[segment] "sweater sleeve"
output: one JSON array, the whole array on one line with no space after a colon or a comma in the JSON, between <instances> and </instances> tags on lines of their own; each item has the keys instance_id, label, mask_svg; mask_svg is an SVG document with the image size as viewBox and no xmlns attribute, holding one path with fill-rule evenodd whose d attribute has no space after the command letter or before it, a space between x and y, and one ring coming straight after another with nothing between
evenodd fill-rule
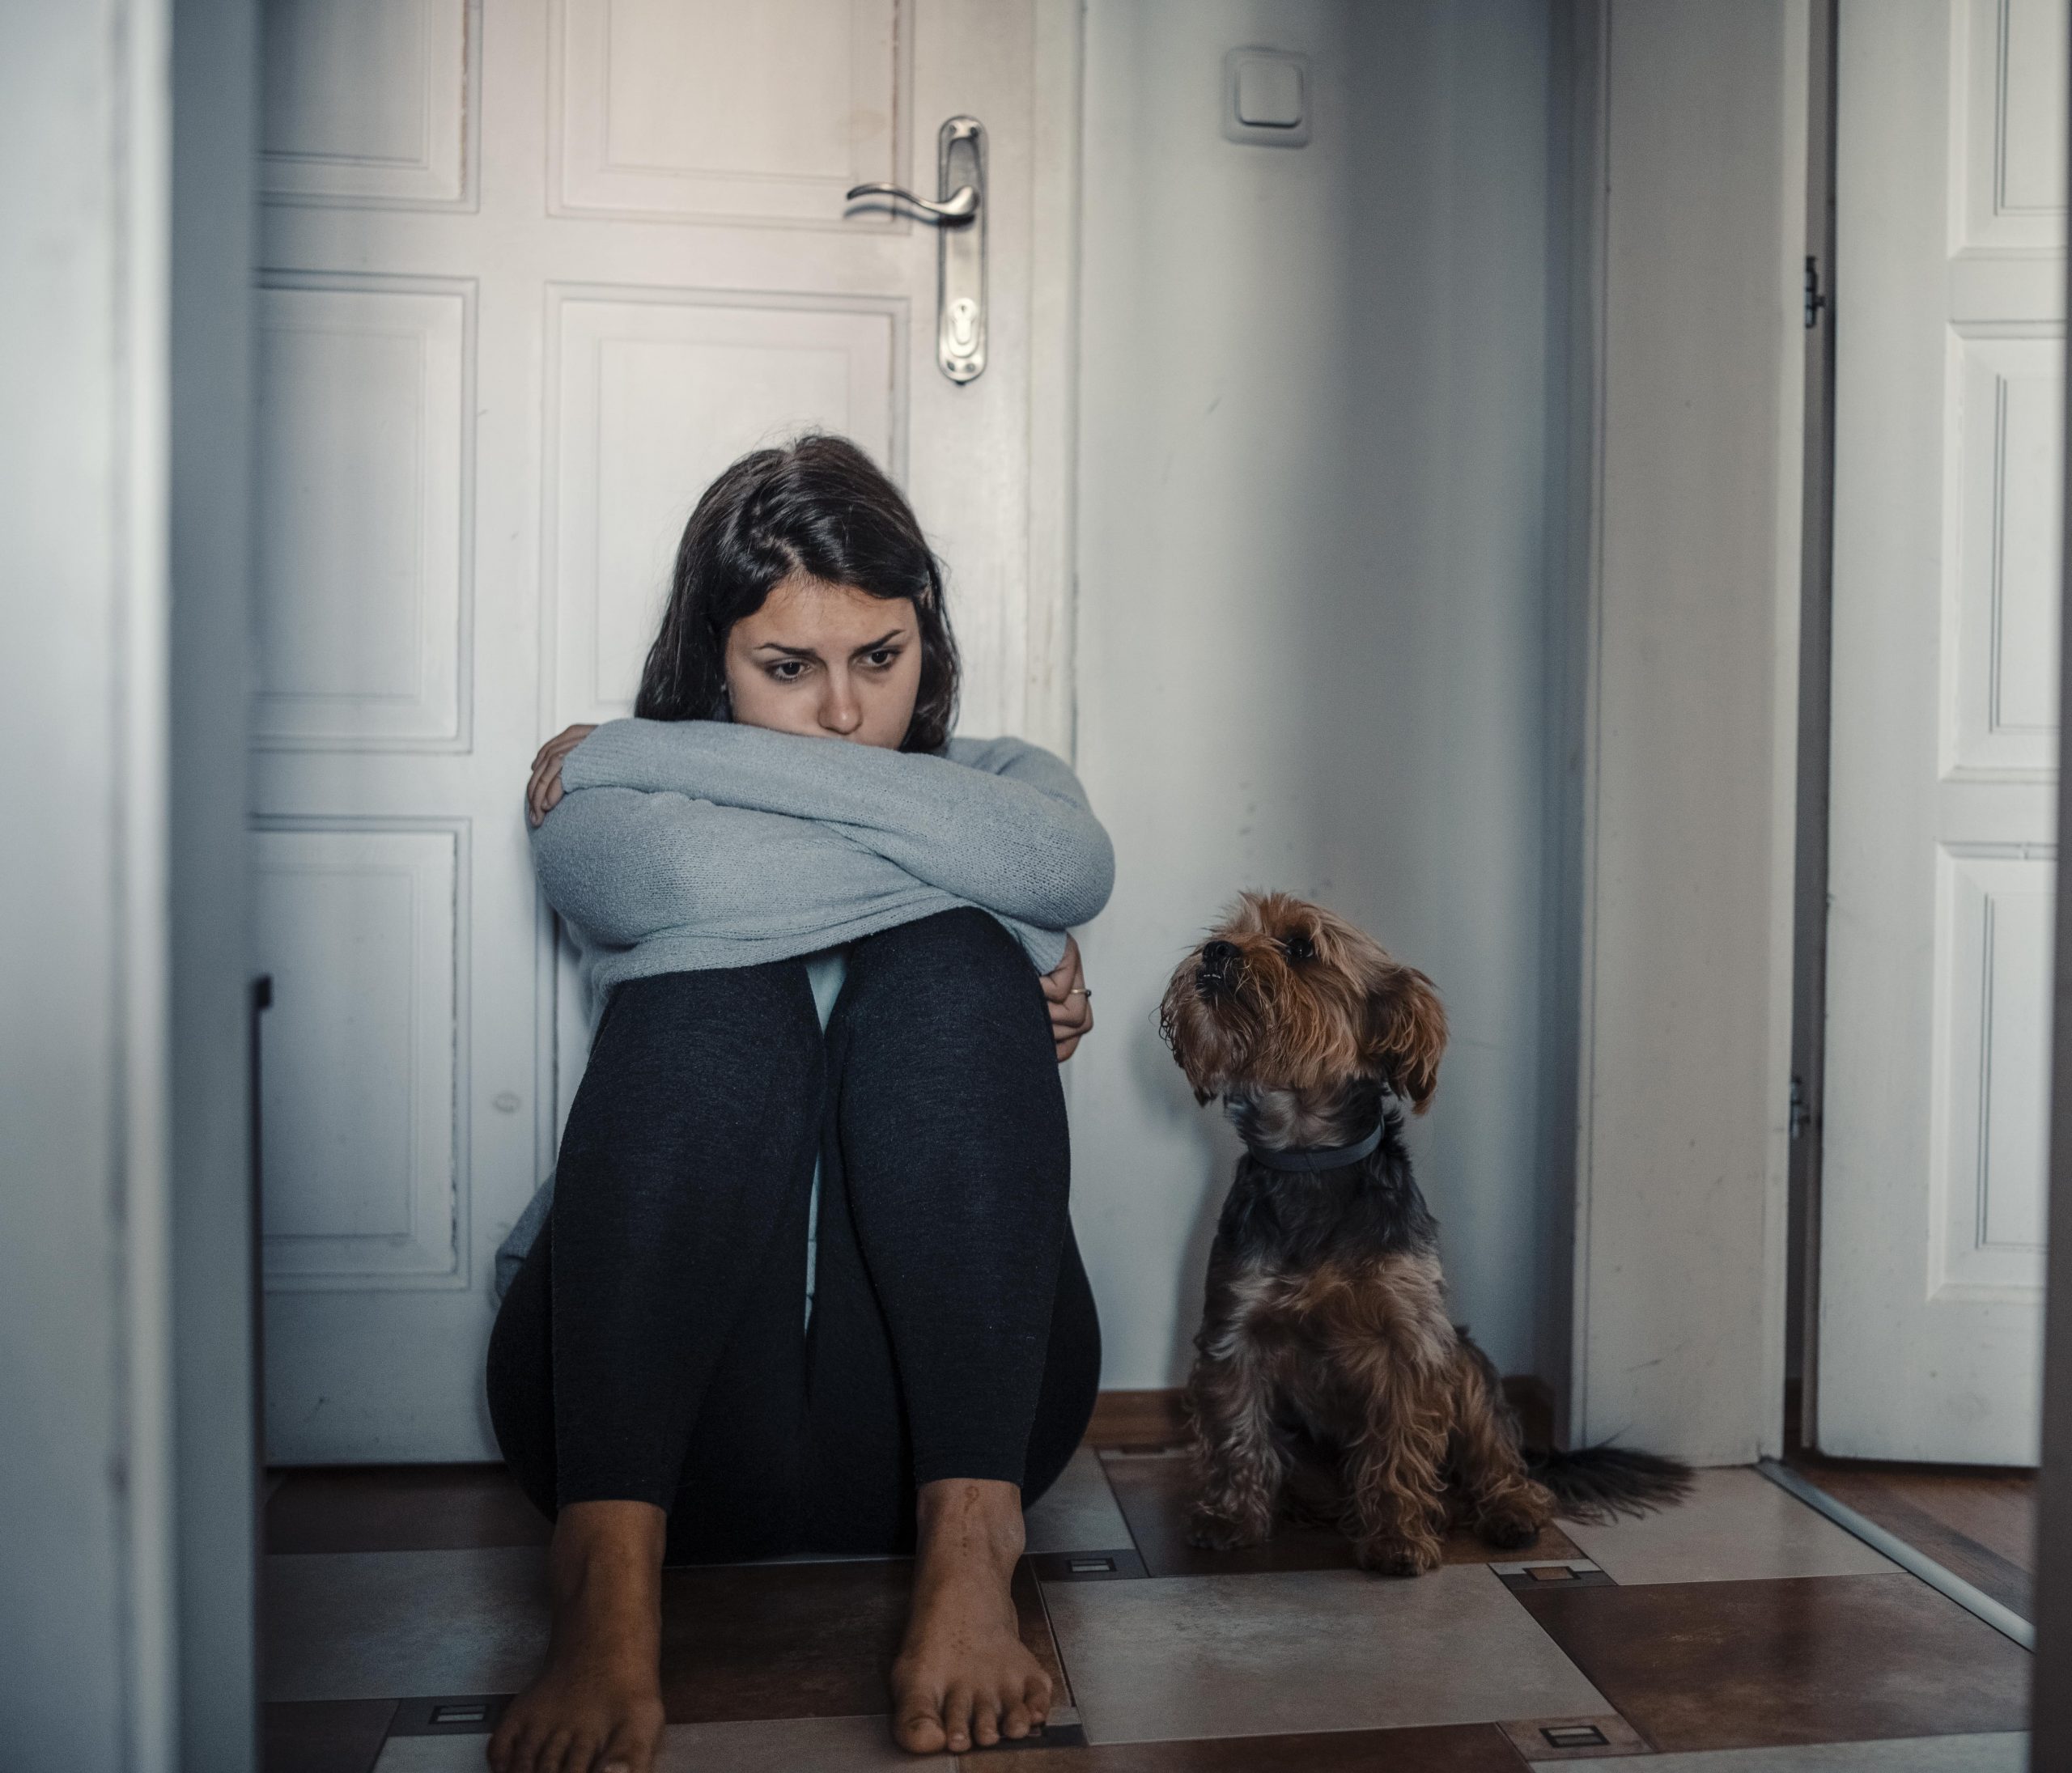
<instances>
[{"instance_id":1,"label":"sweater sleeve","mask_svg":"<svg viewBox=\"0 0 2072 1773\"><path fill-rule=\"evenodd\" d=\"M1059 931L1088 921L1104 906L1114 882L1113 846L1071 770L1052 754L1019 740L953 740L946 757L906 753L722 723L626 719L601 725L564 760L563 781L570 790L608 786L686 795L733 808L788 816L828 827L926 884L1008 918Z\"/></svg>"},{"instance_id":2,"label":"sweater sleeve","mask_svg":"<svg viewBox=\"0 0 2072 1773\"><path fill-rule=\"evenodd\" d=\"M698 930L745 940L795 936L898 910L936 897L905 871L836 831L805 821L693 800L680 793L641 791L622 787L571 789L530 836L536 876L550 904L592 944L623 948L669 930Z\"/></svg>"}]
</instances>

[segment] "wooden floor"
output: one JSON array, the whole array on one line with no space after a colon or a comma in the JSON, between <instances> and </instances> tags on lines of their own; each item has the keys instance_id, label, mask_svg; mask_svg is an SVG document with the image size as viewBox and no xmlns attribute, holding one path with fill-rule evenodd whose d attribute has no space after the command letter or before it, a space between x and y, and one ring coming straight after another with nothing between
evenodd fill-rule
<instances>
[{"instance_id":1,"label":"wooden floor","mask_svg":"<svg viewBox=\"0 0 2072 1773\"><path fill-rule=\"evenodd\" d=\"M1827 1494L1869 1519L2027 1620L2033 1620L2033 1581L2036 1566L2036 1473L2019 1468L1932 1465L1831 1458L1798 1445L1797 1396L1787 1392L1788 1463Z\"/></svg>"},{"instance_id":2,"label":"wooden floor","mask_svg":"<svg viewBox=\"0 0 2072 1773\"><path fill-rule=\"evenodd\" d=\"M1915 1465L1829 1459L1801 1451L1788 1462L1827 1494L1859 1512L2025 1618L2033 1620L2032 1594L2035 1566L2036 1477L2033 1471Z\"/></svg>"}]
</instances>

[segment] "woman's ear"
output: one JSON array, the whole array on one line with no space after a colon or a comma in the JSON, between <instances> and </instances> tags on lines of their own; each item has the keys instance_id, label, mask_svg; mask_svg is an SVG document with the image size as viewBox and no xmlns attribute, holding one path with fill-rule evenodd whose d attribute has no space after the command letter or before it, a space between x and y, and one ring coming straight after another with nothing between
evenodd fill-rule
<instances>
[{"instance_id":1,"label":"woman's ear","mask_svg":"<svg viewBox=\"0 0 2072 1773\"><path fill-rule=\"evenodd\" d=\"M1384 976L1369 997L1371 1038L1369 1057L1374 1070L1420 1114L1424 1112L1436 1088L1437 1074L1447 1039L1446 1018L1439 996L1429 978L1414 968L1397 965Z\"/></svg>"}]
</instances>

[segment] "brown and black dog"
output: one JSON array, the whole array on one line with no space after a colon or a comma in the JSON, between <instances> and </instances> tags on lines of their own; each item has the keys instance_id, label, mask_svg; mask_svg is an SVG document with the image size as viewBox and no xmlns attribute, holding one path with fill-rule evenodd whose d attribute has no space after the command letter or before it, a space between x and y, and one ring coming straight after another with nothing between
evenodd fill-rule
<instances>
[{"instance_id":1,"label":"brown and black dog","mask_svg":"<svg viewBox=\"0 0 2072 1773\"><path fill-rule=\"evenodd\" d=\"M1689 1470L1672 1460L1611 1447L1526 1457L1491 1361L1448 1317L1434 1222L1412 1176L1398 1102L1422 1113L1432 1098L1447 1033L1445 1013L1432 982L1334 913L1290 896L1248 893L1176 969L1161 1004L1161 1029L1200 1102L1220 1096L1247 1147L1218 1222L1188 1399L1200 1480L1191 1538L1218 1550L1265 1540L1278 1513L1335 1522L1348 1537L1361 1566L1392 1575L1419 1575L1441 1562L1441 1535L1458 1519L1499 1549L1529 1546L1556 1512L1598 1516L1672 1501L1688 1487Z\"/></svg>"}]
</instances>

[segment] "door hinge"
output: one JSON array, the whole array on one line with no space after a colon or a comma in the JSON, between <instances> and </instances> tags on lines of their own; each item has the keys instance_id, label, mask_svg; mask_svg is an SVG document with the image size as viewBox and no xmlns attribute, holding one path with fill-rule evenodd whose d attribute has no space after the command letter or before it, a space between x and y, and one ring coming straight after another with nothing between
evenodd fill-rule
<instances>
[{"instance_id":1,"label":"door hinge","mask_svg":"<svg viewBox=\"0 0 2072 1773\"><path fill-rule=\"evenodd\" d=\"M1811 329L1817 324L1820 312L1828 306L1828 298L1822 291L1818 259L1808 255L1805 260L1803 289L1804 294L1803 323L1806 329Z\"/></svg>"},{"instance_id":2,"label":"door hinge","mask_svg":"<svg viewBox=\"0 0 2072 1773\"><path fill-rule=\"evenodd\" d=\"M1790 1099L1788 1114L1788 1137L1794 1142L1801 1136L1810 1118L1806 1101L1802 1078L1794 1073L1790 1080Z\"/></svg>"}]
</instances>

